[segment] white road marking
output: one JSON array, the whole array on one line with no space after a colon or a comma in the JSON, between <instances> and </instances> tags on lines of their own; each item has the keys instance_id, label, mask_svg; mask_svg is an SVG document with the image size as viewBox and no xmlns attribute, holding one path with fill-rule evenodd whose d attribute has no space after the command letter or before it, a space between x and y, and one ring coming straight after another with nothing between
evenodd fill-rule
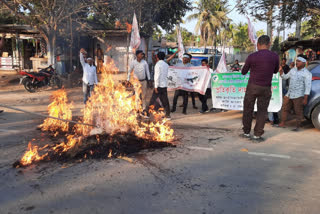
<instances>
[{"instance_id":1,"label":"white road marking","mask_svg":"<svg viewBox=\"0 0 320 214\"><path fill-rule=\"evenodd\" d=\"M197 150L213 151L213 148L204 147L190 146L186 148Z\"/></svg>"},{"instance_id":2,"label":"white road marking","mask_svg":"<svg viewBox=\"0 0 320 214\"><path fill-rule=\"evenodd\" d=\"M290 159L291 157L286 155L272 154L265 153L253 152L248 152L249 155L261 156L270 157L274 157L286 159Z\"/></svg>"}]
</instances>

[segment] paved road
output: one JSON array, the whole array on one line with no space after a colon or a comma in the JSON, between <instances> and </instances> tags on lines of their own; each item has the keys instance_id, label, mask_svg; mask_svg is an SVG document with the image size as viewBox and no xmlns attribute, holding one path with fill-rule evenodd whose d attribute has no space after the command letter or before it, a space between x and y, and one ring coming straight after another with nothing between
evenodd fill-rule
<instances>
[{"instance_id":1,"label":"paved road","mask_svg":"<svg viewBox=\"0 0 320 214\"><path fill-rule=\"evenodd\" d=\"M161 150L145 151L131 157L135 163L117 159L96 161L92 160L69 164L47 163L23 169L13 169L10 165L22 155L29 140L42 134L34 128L42 121L35 117L10 111L0 115L0 213L100 213L191 213L275 213L319 213L320 189L319 185L320 165L320 131L315 130L310 123L305 123L304 129L296 134L288 129L282 129L266 126L266 141L258 145L237 136L241 133L241 112L233 111L201 115L189 108L189 114L185 116L179 113L173 114L173 124L177 135L182 138L176 148L166 148ZM16 100L15 105L29 109L35 109L39 112L44 112L48 101L43 99L24 104ZM19 90L21 97L31 99L35 97ZM42 92L38 95L44 96L46 92ZM7 97L5 103L10 102Z\"/></svg>"}]
</instances>

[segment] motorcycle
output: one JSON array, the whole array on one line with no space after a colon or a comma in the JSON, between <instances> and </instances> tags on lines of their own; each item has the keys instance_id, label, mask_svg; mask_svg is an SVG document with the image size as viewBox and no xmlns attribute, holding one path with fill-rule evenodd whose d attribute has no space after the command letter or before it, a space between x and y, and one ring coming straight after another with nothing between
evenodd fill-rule
<instances>
[{"instance_id":1,"label":"motorcycle","mask_svg":"<svg viewBox=\"0 0 320 214\"><path fill-rule=\"evenodd\" d=\"M31 93L35 92L37 89L46 86L50 86L52 87L57 86L59 89L62 88L62 81L58 76L56 73L54 68L53 68L51 64L49 67L42 69L38 72L32 72L20 71L20 75L24 77L20 78L20 84L23 84L26 90Z\"/></svg>"}]
</instances>

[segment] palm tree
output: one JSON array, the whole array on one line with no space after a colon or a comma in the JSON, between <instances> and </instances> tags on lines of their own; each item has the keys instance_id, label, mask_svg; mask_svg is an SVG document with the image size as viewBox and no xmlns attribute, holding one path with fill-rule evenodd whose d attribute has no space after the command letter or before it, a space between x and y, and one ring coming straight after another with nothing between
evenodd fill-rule
<instances>
[{"instance_id":1,"label":"palm tree","mask_svg":"<svg viewBox=\"0 0 320 214\"><path fill-rule=\"evenodd\" d=\"M223 1L219 0L201 0L198 2L196 2L197 6L195 7L196 13L192 14L191 15L187 17L187 21L190 21L196 19L197 23L195 27L195 32L197 35L200 30L200 35L202 39L204 41L204 45L206 48L209 38L212 38L214 42L216 39L217 34L224 26L225 28L225 23L229 20L227 16L226 17L227 11L225 4L227 4Z\"/></svg>"}]
</instances>

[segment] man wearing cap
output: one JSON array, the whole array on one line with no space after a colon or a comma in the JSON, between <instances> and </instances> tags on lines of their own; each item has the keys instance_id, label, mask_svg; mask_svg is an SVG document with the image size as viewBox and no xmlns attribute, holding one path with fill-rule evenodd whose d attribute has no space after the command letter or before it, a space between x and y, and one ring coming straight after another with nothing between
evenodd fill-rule
<instances>
[{"instance_id":1,"label":"man wearing cap","mask_svg":"<svg viewBox=\"0 0 320 214\"><path fill-rule=\"evenodd\" d=\"M136 53L136 59L131 63L129 71L127 80L130 81L131 75L132 75L140 81L141 87L141 94L142 106L143 110L145 110L146 106L146 101L148 90L148 83L150 87L150 76L149 67L146 61L144 60L143 59L143 51L139 50L137 50ZM139 92L138 88L140 88L140 85L137 89L136 87L136 94L139 94Z\"/></svg>"},{"instance_id":2,"label":"man wearing cap","mask_svg":"<svg viewBox=\"0 0 320 214\"><path fill-rule=\"evenodd\" d=\"M290 82L288 91L283 100L282 113L281 124L280 122L279 127L285 127L285 123L293 105L294 110L296 114L296 127L291 131L298 131L301 125L301 121L304 119L303 112L303 105L307 105L308 99L311 89L312 78L312 74L307 70L305 66L307 61L302 55L298 55L296 62L296 67L291 69L289 73L286 74L282 71L280 71L281 77L286 80L289 78Z\"/></svg>"},{"instance_id":3,"label":"man wearing cap","mask_svg":"<svg viewBox=\"0 0 320 214\"><path fill-rule=\"evenodd\" d=\"M264 133L264 129L267 113L268 108L272 93L271 90L271 85L273 74L276 74L279 70L279 56L275 53L270 51L269 49L271 45L270 36L264 35L259 37L257 45L258 51L249 55L242 70L242 75L246 75L250 71L250 76L246 90L243 107L243 133L241 136L248 138L252 138L250 134L251 130L254 108L255 103L257 100L257 111L256 122L254 130L254 135L251 140L258 142L263 140L262 136Z\"/></svg>"},{"instance_id":4,"label":"man wearing cap","mask_svg":"<svg viewBox=\"0 0 320 214\"><path fill-rule=\"evenodd\" d=\"M174 95L173 104L171 112L175 112L176 110L177 101L179 96L183 96L183 114L188 114L186 113L188 102L188 92L183 90L176 90ZM183 53L183 58L182 63L177 64L176 67L192 67L191 61L192 55L187 53L185 53L184 55ZM194 108L196 108L195 103L195 98L193 93L191 93L192 97L192 100Z\"/></svg>"},{"instance_id":5,"label":"man wearing cap","mask_svg":"<svg viewBox=\"0 0 320 214\"><path fill-rule=\"evenodd\" d=\"M93 59L89 57L85 60L83 55L85 54L86 56L87 52L82 48L80 51L80 62L83 68L83 79L82 77L83 83L84 102L85 105L89 97L90 97L92 92L94 88L94 85L98 83L96 70L96 66L94 65L93 64Z\"/></svg>"}]
</instances>

